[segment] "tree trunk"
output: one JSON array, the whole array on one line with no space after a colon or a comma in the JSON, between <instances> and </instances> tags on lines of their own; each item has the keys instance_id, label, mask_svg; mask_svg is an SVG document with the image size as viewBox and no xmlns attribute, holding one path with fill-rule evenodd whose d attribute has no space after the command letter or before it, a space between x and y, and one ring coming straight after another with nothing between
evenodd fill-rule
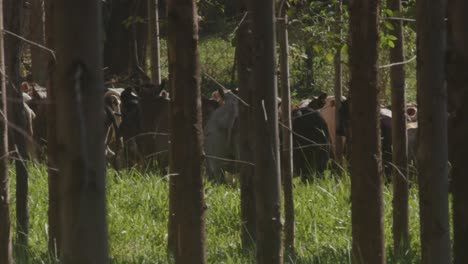
<instances>
[{"instance_id":1,"label":"tree trunk","mask_svg":"<svg viewBox=\"0 0 468 264\"><path fill-rule=\"evenodd\" d=\"M339 0L337 4L337 18L340 23L337 30L337 33L339 37L339 44L334 58L335 78L334 92L335 100L335 124L340 124L339 115L339 110L341 106L343 79L342 50L341 52L342 44L342 29L341 25L342 19L342 0ZM343 164L343 141L342 137L338 135L334 131L335 137L334 155L335 161L339 164Z\"/></svg>"},{"instance_id":2,"label":"tree trunk","mask_svg":"<svg viewBox=\"0 0 468 264\"><path fill-rule=\"evenodd\" d=\"M59 178L60 180L57 164L57 149L56 126L56 104L54 88L54 82L55 60L53 56L49 53L47 60L48 67L47 72L48 76L47 81L47 96L49 104L47 106L47 149L48 183L49 194L48 207L48 249L50 254L56 259L60 256L60 244L59 209ZM46 38L47 47L54 50L55 35L54 34L54 0L45 0L46 10Z\"/></svg>"},{"instance_id":3,"label":"tree trunk","mask_svg":"<svg viewBox=\"0 0 468 264\"><path fill-rule=\"evenodd\" d=\"M104 129L102 61L101 2L92 0L67 0L54 2L54 28L55 38L54 47L56 51L57 65L61 66L55 68L54 83L58 89L54 90L56 96L57 140L57 163L61 178L60 182L60 210L59 214L61 231L61 262L66 263L108 263L108 239L106 219L105 167L104 146Z\"/></svg>"},{"instance_id":4,"label":"tree trunk","mask_svg":"<svg viewBox=\"0 0 468 264\"><path fill-rule=\"evenodd\" d=\"M143 0L113 0L109 7L110 19L108 27L106 29L106 35L104 53L104 65L109 68L106 71L106 75L119 75L134 74L140 70L136 68L145 64L145 54L146 36L143 23L128 19L133 18L146 18L146 5Z\"/></svg>"},{"instance_id":5,"label":"tree trunk","mask_svg":"<svg viewBox=\"0 0 468 264\"><path fill-rule=\"evenodd\" d=\"M11 233L11 223L9 203L9 187L10 183L8 169L8 142L7 137L8 133L7 124L5 117L7 113L6 78L4 74L0 74L1 96L0 109L2 117L0 120L0 156L4 158L0 158L0 231L0 263L11 264L13 263ZM3 33L0 37L0 68L1 72L5 72L4 42ZM0 0L0 31L3 31L3 0Z\"/></svg>"},{"instance_id":6,"label":"tree trunk","mask_svg":"<svg viewBox=\"0 0 468 264\"><path fill-rule=\"evenodd\" d=\"M159 23L159 0L148 0L149 35L151 48L150 47L151 69L151 80L156 86L159 91L159 86L161 82L161 77L160 54L160 46Z\"/></svg>"},{"instance_id":7,"label":"tree trunk","mask_svg":"<svg viewBox=\"0 0 468 264\"><path fill-rule=\"evenodd\" d=\"M9 118L18 129L10 129L9 134L11 138L10 142L15 153L16 183L16 211L17 239L15 249L18 260L22 262L27 262L27 254L29 225L28 202L28 173L24 162L27 157L25 138L22 131L26 131L26 118L22 93L18 87L21 79L20 70L20 62L21 42L18 38L8 35L5 39L6 69L6 73L8 77L8 83L7 96L12 99L8 105L8 110ZM22 1L12 0L7 0L4 5L5 9L5 28L13 33L17 33L21 32L21 20L23 8Z\"/></svg>"},{"instance_id":8,"label":"tree trunk","mask_svg":"<svg viewBox=\"0 0 468 264\"><path fill-rule=\"evenodd\" d=\"M289 53L288 28L287 30L288 21L286 1L283 0L281 4L279 12L282 19L278 21L279 31L280 58L281 88L281 106L282 138L281 173L283 181L284 200L285 222L284 226L285 238L284 236L285 249L291 253L294 253L295 228L294 211L293 186L293 170L292 166L293 162L292 126L291 117L291 111L290 107L291 103L291 98L289 78Z\"/></svg>"},{"instance_id":9,"label":"tree trunk","mask_svg":"<svg viewBox=\"0 0 468 264\"><path fill-rule=\"evenodd\" d=\"M378 44L379 37L378 33L379 9L380 1L368 0L356 0L351 2L350 26L351 36L350 61L351 79L350 83L351 113L351 132L352 136L351 149L351 190L352 212L352 232L353 240L352 253L353 263L385 263L384 231L383 220L383 205L382 190L383 186L382 167L382 157L380 141L380 129L378 115L379 111L377 78Z\"/></svg>"},{"instance_id":10,"label":"tree trunk","mask_svg":"<svg viewBox=\"0 0 468 264\"><path fill-rule=\"evenodd\" d=\"M277 96L275 37L275 19L274 2L270 0L259 0L252 3L251 10L253 24L254 48L254 82L253 105L254 126L255 132L254 136L255 148L254 154L255 166L255 177L254 181L256 208L257 248L257 264L267 264L283 263L282 236L281 211L281 177L280 173Z\"/></svg>"},{"instance_id":11,"label":"tree trunk","mask_svg":"<svg viewBox=\"0 0 468 264\"><path fill-rule=\"evenodd\" d=\"M390 70L391 86L392 123L393 163L393 225L394 253L398 256L403 256L409 247L409 220L408 203L409 195L408 190L409 186L408 177L408 147L406 123L405 74L404 64L392 66ZM403 25L401 20L394 20L392 23L395 29L392 34L398 39L394 41L395 47L390 50L390 62L393 63L403 62L405 60L404 53ZM389 0L388 6L394 13L401 13L401 0Z\"/></svg>"},{"instance_id":12,"label":"tree trunk","mask_svg":"<svg viewBox=\"0 0 468 264\"><path fill-rule=\"evenodd\" d=\"M168 5L168 16L169 34L168 38L169 48L171 100L170 111L170 170L173 175L176 193L170 198L175 198L175 212L176 250L175 259L176 263L206 263L206 250L205 246L206 236L205 224L206 206L204 200L204 182L201 167L203 144L203 134L200 84L201 80L201 73L198 49L198 20L196 0L169 0Z\"/></svg>"},{"instance_id":13,"label":"tree trunk","mask_svg":"<svg viewBox=\"0 0 468 264\"><path fill-rule=\"evenodd\" d=\"M254 123L252 115L253 115L252 103L253 101L253 75L251 70L253 66L253 38L251 30L252 26L251 22L252 16L247 14L239 28L236 35L237 41L236 53L237 61L237 71L239 82L239 95L246 104L239 103L239 130L240 146L239 148L240 160L251 163L254 162L253 152L254 152L253 132L252 128ZM243 248L251 247L256 243L255 213L254 178L254 166L244 165L240 165L241 217L242 224L241 231L241 237ZM250 0L239 1L238 11L239 15L245 16Z\"/></svg>"},{"instance_id":14,"label":"tree trunk","mask_svg":"<svg viewBox=\"0 0 468 264\"><path fill-rule=\"evenodd\" d=\"M452 180L451 185L453 204L453 221L454 263L459 264L468 263L468 222L468 180L466 176L468 169L467 156L468 158L468 125L466 121L468 118L468 108L466 105L468 98L468 77L466 73L468 66L468 53L466 49L468 42L468 20L466 16L466 12L468 5L467 1L457 0L451 0L448 4L449 24L448 39L449 47L448 68L446 72L448 73L448 111L449 115L448 124L449 157L452 167L451 172Z\"/></svg>"},{"instance_id":15,"label":"tree trunk","mask_svg":"<svg viewBox=\"0 0 468 264\"><path fill-rule=\"evenodd\" d=\"M45 42L45 5L44 0L31 0L32 8L30 18L30 32L31 40L36 43L44 46ZM32 80L42 86L46 85L47 73L47 59L48 55L46 51L34 45L31 45L32 76Z\"/></svg>"},{"instance_id":16,"label":"tree trunk","mask_svg":"<svg viewBox=\"0 0 468 264\"><path fill-rule=\"evenodd\" d=\"M451 253L449 223L448 188L448 174L447 125L447 111L445 77L446 41L446 25L444 20L446 15L446 0L429 1L421 0L416 3L417 27L417 92L418 114L418 129L417 133L418 143L417 157L419 174L418 174L420 202L421 242L422 263L451 263Z\"/></svg>"}]
</instances>

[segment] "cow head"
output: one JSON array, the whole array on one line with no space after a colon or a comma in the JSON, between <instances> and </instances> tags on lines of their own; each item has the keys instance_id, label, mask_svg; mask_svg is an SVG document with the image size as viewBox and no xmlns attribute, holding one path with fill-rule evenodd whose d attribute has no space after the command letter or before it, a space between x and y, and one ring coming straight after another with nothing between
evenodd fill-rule
<instances>
[{"instance_id":1,"label":"cow head","mask_svg":"<svg viewBox=\"0 0 468 264\"><path fill-rule=\"evenodd\" d=\"M312 101L308 104L308 107L313 108L311 109L317 110L322 108L325 106L327 97L328 97L327 93L322 93L317 97L313 97Z\"/></svg>"}]
</instances>

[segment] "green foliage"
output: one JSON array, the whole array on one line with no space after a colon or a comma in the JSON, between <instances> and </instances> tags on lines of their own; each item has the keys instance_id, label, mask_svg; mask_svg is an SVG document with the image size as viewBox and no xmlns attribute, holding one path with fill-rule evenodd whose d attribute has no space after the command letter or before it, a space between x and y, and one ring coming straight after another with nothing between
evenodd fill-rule
<instances>
[{"instance_id":1,"label":"green foliage","mask_svg":"<svg viewBox=\"0 0 468 264\"><path fill-rule=\"evenodd\" d=\"M166 252L168 205L168 178L148 172L142 173L135 170L117 172L109 169L107 181L107 202L111 263L173 263L168 258ZM287 255L288 263L350 263L351 237L350 181L347 175L339 178L326 171L326 177L309 184L304 184L298 179L294 179L294 187L296 219L296 256ZM213 185L208 183L206 187L207 219L207 249L208 263L255 263L255 252L240 248L240 192L237 185ZM30 228L30 263L54 263L47 255L47 172L44 166L30 165L30 196L29 200L31 229ZM396 258L391 255L392 239L391 225L392 221L391 211L392 191L391 186L385 186L384 190L386 247L389 263L420 263L419 216L417 191L413 183L410 193L410 216L411 250L406 256ZM15 184L13 170L12 175L11 189L13 193ZM16 203L12 194L11 204Z\"/></svg>"},{"instance_id":2,"label":"green foliage","mask_svg":"<svg viewBox=\"0 0 468 264\"><path fill-rule=\"evenodd\" d=\"M144 24L145 22L144 18L140 16L130 16L121 23L125 26L124 27L128 29L131 26L135 24Z\"/></svg>"}]
</instances>

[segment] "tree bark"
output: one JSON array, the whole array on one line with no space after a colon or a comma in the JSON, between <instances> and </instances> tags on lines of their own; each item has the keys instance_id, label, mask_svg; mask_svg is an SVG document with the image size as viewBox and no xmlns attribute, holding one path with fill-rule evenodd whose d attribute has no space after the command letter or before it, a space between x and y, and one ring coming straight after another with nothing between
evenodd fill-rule
<instances>
[{"instance_id":1,"label":"tree bark","mask_svg":"<svg viewBox=\"0 0 468 264\"><path fill-rule=\"evenodd\" d=\"M466 173L468 169L467 156L468 158L468 125L466 121L468 118L468 108L466 105L468 98L468 77L466 73L468 68L468 53L466 49L468 42L468 19L466 15L466 11L468 7L468 2L461 0L450 0L448 3L449 25L448 38L449 50L447 75L448 83L448 111L449 115L448 124L448 135L449 159L452 165L451 172L452 180L451 185L453 204L453 232L454 254L453 259L455 264L468 263L468 222L468 180Z\"/></svg>"},{"instance_id":2,"label":"tree bark","mask_svg":"<svg viewBox=\"0 0 468 264\"><path fill-rule=\"evenodd\" d=\"M446 0L440 0L432 1L422 0L416 2L417 32L417 92L418 114L418 129L417 134L418 148L417 152L420 210L422 263L451 263L451 253L449 223L448 188L448 174L447 125L447 98L445 81L446 37L446 25L444 20L446 15Z\"/></svg>"},{"instance_id":3,"label":"tree bark","mask_svg":"<svg viewBox=\"0 0 468 264\"><path fill-rule=\"evenodd\" d=\"M334 58L335 78L334 90L335 102L335 124L340 124L340 119L339 110L341 106L343 79L342 50L341 52L342 44L342 29L341 25L342 19L342 0L339 0L336 7L338 20L340 23L337 30L339 44ZM343 140L341 136L337 135L335 131L335 138L334 155L335 161L339 164L343 164Z\"/></svg>"},{"instance_id":4,"label":"tree bark","mask_svg":"<svg viewBox=\"0 0 468 264\"><path fill-rule=\"evenodd\" d=\"M8 132L7 120L5 120L7 113L6 76L0 73L1 96L0 109L2 117L0 119L0 156L2 157L0 160L0 236L0 263L11 264L13 263L11 234L11 222L9 202L9 188L10 182L8 170ZM0 68L1 72L5 72L4 40L3 33L0 37ZM3 31L3 0L0 0L0 31Z\"/></svg>"},{"instance_id":5,"label":"tree bark","mask_svg":"<svg viewBox=\"0 0 468 264\"><path fill-rule=\"evenodd\" d=\"M404 64L392 66L390 70L391 86L392 123L393 163L393 225L394 253L398 256L403 256L409 247L409 220L408 203L409 195L408 191L409 187L408 176L408 145L406 123L405 73ZM394 41L395 47L390 50L390 62L393 63L403 62L405 60L404 51L403 25L401 20L395 20L391 22L395 29L392 34L398 39ZM394 13L401 13L401 0L389 0L388 6Z\"/></svg>"},{"instance_id":6,"label":"tree bark","mask_svg":"<svg viewBox=\"0 0 468 264\"><path fill-rule=\"evenodd\" d=\"M368 0L357 0L351 2L350 9L350 29L351 33L350 62L351 78L350 82L351 114L351 132L352 136L351 149L351 190L352 212L352 234L353 238L352 253L353 263L386 263L384 240L382 184L383 186L382 167L382 158L380 138L380 127L378 119L379 108L378 99L377 68L378 56L378 36L379 7L380 1Z\"/></svg>"},{"instance_id":7,"label":"tree bark","mask_svg":"<svg viewBox=\"0 0 468 264\"><path fill-rule=\"evenodd\" d=\"M59 204L59 178L60 180L57 164L57 145L56 122L56 104L54 86L55 58L49 53L47 60L47 72L48 76L47 81L47 97L48 101L47 110L47 149L48 183L49 194L48 207L48 251L56 260L60 255L60 247ZM47 47L54 50L55 35L54 34L54 4L55 0L45 0L46 20L46 38Z\"/></svg>"},{"instance_id":8,"label":"tree bark","mask_svg":"<svg viewBox=\"0 0 468 264\"><path fill-rule=\"evenodd\" d=\"M106 35L104 53L104 64L107 68L106 75L119 75L134 74L138 71L137 67L144 65L145 61L146 30L143 23L132 21L128 24L124 23L131 17L136 18L146 18L147 11L146 10L147 5L144 4L144 0L113 0L110 6L110 18L109 25L106 29Z\"/></svg>"},{"instance_id":9,"label":"tree bark","mask_svg":"<svg viewBox=\"0 0 468 264\"><path fill-rule=\"evenodd\" d=\"M156 87L159 91L159 86L161 82L161 77L160 54L160 46L159 23L159 0L148 0L149 35L151 48L150 47L151 69L151 81L158 87Z\"/></svg>"},{"instance_id":10,"label":"tree bark","mask_svg":"<svg viewBox=\"0 0 468 264\"><path fill-rule=\"evenodd\" d=\"M254 162L253 152L254 152L253 132L252 128L254 124L252 104L253 100L253 76L252 72L253 64L253 42L251 16L247 12L248 6L251 2L248 0L239 1L238 12L242 16L246 15L236 34L237 42L236 52L237 62L237 71L239 83L239 95L246 104L239 103L239 133L240 143L239 152L241 160L250 163ZM252 166L240 164L241 218L242 223L241 232L241 237L243 248L252 247L256 241L255 214L254 175L254 166Z\"/></svg>"},{"instance_id":11,"label":"tree bark","mask_svg":"<svg viewBox=\"0 0 468 264\"><path fill-rule=\"evenodd\" d=\"M196 0L169 0L168 5L168 30L170 83L171 91L170 120L170 171L174 180L176 194L170 197L175 199L175 220L176 250L175 259L176 263L206 263L206 249L205 245L206 237L205 223L206 207L204 200L204 182L201 167L203 144L203 135L201 101L201 73L198 49L198 20Z\"/></svg>"},{"instance_id":12,"label":"tree bark","mask_svg":"<svg viewBox=\"0 0 468 264\"><path fill-rule=\"evenodd\" d=\"M257 246L257 264L267 264L283 263L282 236L281 211L281 177L280 173L277 96L275 37L275 15L274 0L259 0L252 3L251 12L253 21L254 51L254 87L253 100L254 126L255 132L254 136L255 148L254 154L255 166L255 177L254 182L255 190L256 212Z\"/></svg>"},{"instance_id":13,"label":"tree bark","mask_svg":"<svg viewBox=\"0 0 468 264\"><path fill-rule=\"evenodd\" d=\"M55 39L54 46L56 53L57 63L60 67L55 67L54 84L58 89L54 90L56 96L57 140L57 163L61 178L60 183L60 207L61 259L62 263L108 263L108 237L106 219L105 164L104 149L104 129L102 59L101 2L93 0L66 0L54 2L54 26Z\"/></svg>"},{"instance_id":14,"label":"tree bark","mask_svg":"<svg viewBox=\"0 0 468 264\"><path fill-rule=\"evenodd\" d=\"M31 0L32 7L30 19L30 31L31 41L41 45L45 45L45 5L44 0ZM32 72L32 80L42 86L46 85L47 75L47 59L48 55L46 51L34 45L30 45L31 50Z\"/></svg>"},{"instance_id":15,"label":"tree bark","mask_svg":"<svg viewBox=\"0 0 468 264\"><path fill-rule=\"evenodd\" d=\"M292 135L291 108L290 110L291 101L289 66L289 51L288 31L287 27L288 23L287 8L287 2L283 0L279 11L281 18L278 22L279 31L280 58L281 88L281 105L282 139L281 172L283 182L285 219L284 228L285 235L284 240L284 248L291 253L294 253L295 230L293 188L293 152Z\"/></svg>"},{"instance_id":16,"label":"tree bark","mask_svg":"<svg viewBox=\"0 0 468 264\"><path fill-rule=\"evenodd\" d=\"M16 255L19 261L23 262L27 262L28 235L29 231L28 196L28 174L25 163L27 157L25 137L22 131L26 131L26 118L21 89L19 87L21 78L20 69L20 62L21 42L18 38L8 35L5 39L6 69L6 73L8 77L7 96L12 99L8 105L7 103L9 118L18 129L10 129L9 134L11 138L10 143L15 154L16 184L16 214L17 240L15 244ZM23 8L22 1L12 0L7 0L4 5L5 11L4 23L6 29L14 33L21 33L21 20Z\"/></svg>"}]
</instances>

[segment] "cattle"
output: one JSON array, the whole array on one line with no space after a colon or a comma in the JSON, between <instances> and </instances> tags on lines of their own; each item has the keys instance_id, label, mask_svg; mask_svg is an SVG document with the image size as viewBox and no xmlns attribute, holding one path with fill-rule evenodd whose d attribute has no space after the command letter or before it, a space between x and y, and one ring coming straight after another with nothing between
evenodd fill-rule
<instances>
[{"instance_id":1,"label":"cattle","mask_svg":"<svg viewBox=\"0 0 468 264\"><path fill-rule=\"evenodd\" d=\"M146 84L139 90L138 95L132 88L128 88L123 91L121 95L121 107L122 121L119 130L119 135L123 138L124 144L124 156L128 164L151 165L156 161L159 167L164 170L169 164L169 111L170 101L169 94L164 91L158 91L154 85L150 84ZM220 105L215 101L202 97L202 119L204 125L210 114Z\"/></svg>"},{"instance_id":2,"label":"cattle","mask_svg":"<svg viewBox=\"0 0 468 264\"><path fill-rule=\"evenodd\" d=\"M27 106L25 108L28 127L28 135L31 136L27 139L27 147L29 155L33 158L36 158L40 160L44 160L46 155L47 133L47 93L46 88L42 87L35 83L22 82L21 86L23 93L24 102Z\"/></svg>"},{"instance_id":3,"label":"cattle","mask_svg":"<svg viewBox=\"0 0 468 264\"><path fill-rule=\"evenodd\" d=\"M379 117L381 132L381 143L384 172L389 180L391 176L392 166L392 159L392 114L391 110L385 108L381 108ZM338 125L337 134L345 137L348 143L351 139L350 124L350 104L349 100L343 101L339 112L340 118L340 122ZM408 146L408 158L410 161L415 159L417 122L411 122L407 124ZM408 112L409 117L411 113L415 113L415 107Z\"/></svg>"},{"instance_id":4,"label":"cattle","mask_svg":"<svg viewBox=\"0 0 468 264\"><path fill-rule=\"evenodd\" d=\"M336 101L334 96L329 96L328 97L326 93L322 93L321 96L317 97L315 104L311 99L309 107L320 112L327 125L330 136L331 146L331 157L333 158L336 156L335 149L337 139L336 132L336 120L335 116L336 108ZM346 99L345 97L342 97L342 101ZM340 135L339 139L342 140L342 138Z\"/></svg>"},{"instance_id":5,"label":"cattle","mask_svg":"<svg viewBox=\"0 0 468 264\"><path fill-rule=\"evenodd\" d=\"M123 143L119 134L118 133L118 128L121 122L121 103L120 96L124 89L122 88L108 88L105 92L104 96L105 128L105 142L106 148L105 153L107 160L111 162L115 168L121 167L121 155L117 155L122 151L123 147Z\"/></svg>"},{"instance_id":6,"label":"cattle","mask_svg":"<svg viewBox=\"0 0 468 264\"><path fill-rule=\"evenodd\" d=\"M310 179L310 173L316 172L320 174L326 169L329 158L330 148L330 137L327 125L320 112L309 107L303 107L292 111L293 146L293 165L295 173L301 175L301 179L304 180Z\"/></svg>"},{"instance_id":7,"label":"cattle","mask_svg":"<svg viewBox=\"0 0 468 264\"><path fill-rule=\"evenodd\" d=\"M218 93L223 104L212 113L206 124L204 131L204 147L206 166L206 172L209 180L220 183L224 182L224 169L225 169L234 163L226 161L228 160L239 160L239 128L238 124L239 112L239 100L238 96L229 91L224 92L221 88Z\"/></svg>"}]
</instances>

